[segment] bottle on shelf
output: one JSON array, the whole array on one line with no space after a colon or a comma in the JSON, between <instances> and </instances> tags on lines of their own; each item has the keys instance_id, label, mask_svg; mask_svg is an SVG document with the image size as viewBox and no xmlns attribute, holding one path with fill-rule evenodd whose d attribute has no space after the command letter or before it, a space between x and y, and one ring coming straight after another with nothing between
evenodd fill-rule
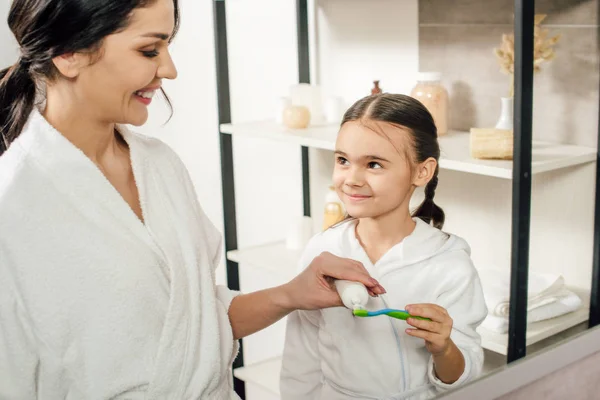
<instances>
[{"instance_id":1,"label":"bottle on shelf","mask_svg":"<svg viewBox=\"0 0 600 400\"><path fill-rule=\"evenodd\" d=\"M342 221L345 217L345 210L343 204L340 199L335 190L334 186L330 186L325 198L324 216L323 227L323 231L334 225Z\"/></svg>"},{"instance_id":2,"label":"bottle on shelf","mask_svg":"<svg viewBox=\"0 0 600 400\"><path fill-rule=\"evenodd\" d=\"M376 81L373 81L374 86L371 90L371 94L374 95L374 94L378 94L382 93L382 90L379 85L380 81L378 80L374 80Z\"/></svg>"}]
</instances>

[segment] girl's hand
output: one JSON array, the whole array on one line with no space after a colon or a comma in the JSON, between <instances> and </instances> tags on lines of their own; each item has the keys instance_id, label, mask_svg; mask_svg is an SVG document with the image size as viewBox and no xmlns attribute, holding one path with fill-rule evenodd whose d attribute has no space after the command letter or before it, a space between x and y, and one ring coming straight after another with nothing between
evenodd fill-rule
<instances>
[{"instance_id":1,"label":"girl's hand","mask_svg":"<svg viewBox=\"0 0 600 400\"><path fill-rule=\"evenodd\" d=\"M408 318L407 323L416 328L410 328L406 329L406 333L411 336L424 339L427 350L434 356L445 355L450 348L452 343L450 336L453 324L453 320L448 314L445 308L434 304L416 304L407 306L406 310L412 315L431 319L431 321Z\"/></svg>"},{"instance_id":2,"label":"girl's hand","mask_svg":"<svg viewBox=\"0 0 600 400\"><path fill-rule=\"evenodd\" d=\"M287 304L291 310L301 309L306 310L333 307L343 305L333 282L338 279L361 282L365 285L371 296L385 293L384 288L373 278L369 274L361 263L353 260L338 257L328 252L323 252L313 260L305 270L284 286L288 299Z\"/></svg>"}]
</instances>

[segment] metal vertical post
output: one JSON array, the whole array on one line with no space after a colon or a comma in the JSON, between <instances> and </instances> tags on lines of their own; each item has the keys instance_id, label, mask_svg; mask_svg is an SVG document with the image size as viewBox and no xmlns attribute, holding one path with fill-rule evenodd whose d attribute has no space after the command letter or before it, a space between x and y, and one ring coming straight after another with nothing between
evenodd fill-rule
<instances>
[{"instance_id":1,"label":"metal vertical post","mask_svg":"<svg viewBox=\"0 0 600 400\"><path fill-rule=\"evenodd\" d=\"M308 24L308 11L307 0L296 0L297 22L298 59L299 75L299 83L310 83L309 39ZM311 216L310 205L310 186L309 163L309 151L308 147L302 146L301 150L302 170L303 194L303 207L305 216Z\"/></svg>"},{"instance_id":2,"label":"metal vertical post","mask_svg":"<svg viewBox=\"0 0 600 400\"><path fill-rule=\"evenodd\" d=\"M600 324L600 242L600 160L600 149L597 150L596 167L596 184L595 207L594 235L593 250L593 263L591 289L589 323L589 328L592 328ZM599 144L600 142L600 126L599 128Z\"/></svg>"},{"instance_id":3,"label":"metal vertical post","mask_svg":"<svg viewBox=\"0 0 600 400\"><path fill-rule=\"evenodd\" d=\"M515 22L514 29L515 62L514 67L514 140L512 208L512 242L510 304L508 348L508 363L526 356L527 303L529 259L531 203L532 122L533 82L533 52L534 18L535 0L515 0L514 7Z\"/></svg>"},{"instance_id":4,"label":"metal vertical post","mask_svg":"<svg viewBox=\"0 0 600 400\"><path fill-rule=\"evenodd\" d=\"M591 284L590 309L589 318L589 329L600 324L600 116L599 114L598 123L598 146L596 160L596 180L594 230L593 255L592 281ZM600 7L597 12L600 18Z\"/></svg>"},{"instance_id":5,"label":"metal vertical post","mask_svg":"<svg viewBox=\"0 0 600 400\"><path fill-rule=\"evenodd\" d=\"M216 62L217 95L218 105L218 119L219 125L231 122L231 113L228 57L226 16L226 7L225 0L215 0L213 4L214 27ZM224 224L225 252L237 249L237 227L235 203L234 171L233 162L232 136L221 132L219 127L221 163ZM238 264L230 260L226 260L227 283L229 288L235 290L240 290ZM244 382L234 377L234 390L241 398L245 400L245 386ZM234 369L244 365L243 354L243 341L240 340L240 351L233 365Z\"/></svg>"},{"instance_id":6,"label":"metal vertical post","mask_svg":"<svg viewBox=\"0 0 600 400\"><path fill-rule=\"evenodd\" d=\"M594 236L593 253L593 263L591 289L589 323L589 329L600 324L600 147L597 149L596 166L596 183L595 206ZM597 145L600 146L600 114L599 113L598 124L598 140ZM600 8L597 9L597 18L600 18ZM600 37L600 28L597 28L597 36Z\"/></svg>"}]
</instances>

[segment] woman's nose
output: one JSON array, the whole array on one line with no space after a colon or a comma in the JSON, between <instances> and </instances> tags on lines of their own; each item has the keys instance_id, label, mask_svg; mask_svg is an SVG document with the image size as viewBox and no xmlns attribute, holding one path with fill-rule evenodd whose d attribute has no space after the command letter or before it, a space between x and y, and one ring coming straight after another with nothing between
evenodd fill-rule
<instances>
[{"instance_id":1,"label":"woman's nose","mask_svg":"<svg viewBox=\"0 0 600 400\"><path fill-rule=\"evenodd\" d=\"M178 76L177 70L170 54L168 51L163 52L164 56L161 59L161 63L158 69L157 77L163 79L174 79Z\"/></svg>"}]
</instances>

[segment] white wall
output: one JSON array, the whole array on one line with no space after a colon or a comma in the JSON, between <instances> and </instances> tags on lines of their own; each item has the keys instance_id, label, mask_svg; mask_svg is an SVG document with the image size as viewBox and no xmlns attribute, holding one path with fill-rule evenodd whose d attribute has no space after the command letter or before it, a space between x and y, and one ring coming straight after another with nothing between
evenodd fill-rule
<instances>
[{"instance_id":1,"label":"white wall","mask_svg":"<svg viewBox=\"0 0 600 400\"><path fill-rule=\"evenodd\" d=\"M8 27L7 20L8 14L10 7L11 0L0 0L0 70L5 68L15 63L18 56L18 47L15 39Z\"/></svg>"},{"instance_id":2,"label":"white wall","mask_svg":"<svg viewBox=\"0 0 600 400\"><path fill-rule=\"evenodd\" d=\"M360 98L369 94L375 80L381 80L380 87L387 92L408 94L414 85L416 74L418 70L418 1L374 0L366 2L362 0L316 0L315 14L316 24L314 31L317 40L313 41L318 60L314 67L314 76L326 93L341 96L349 105Z\"/></svg>"}]
</instances>

